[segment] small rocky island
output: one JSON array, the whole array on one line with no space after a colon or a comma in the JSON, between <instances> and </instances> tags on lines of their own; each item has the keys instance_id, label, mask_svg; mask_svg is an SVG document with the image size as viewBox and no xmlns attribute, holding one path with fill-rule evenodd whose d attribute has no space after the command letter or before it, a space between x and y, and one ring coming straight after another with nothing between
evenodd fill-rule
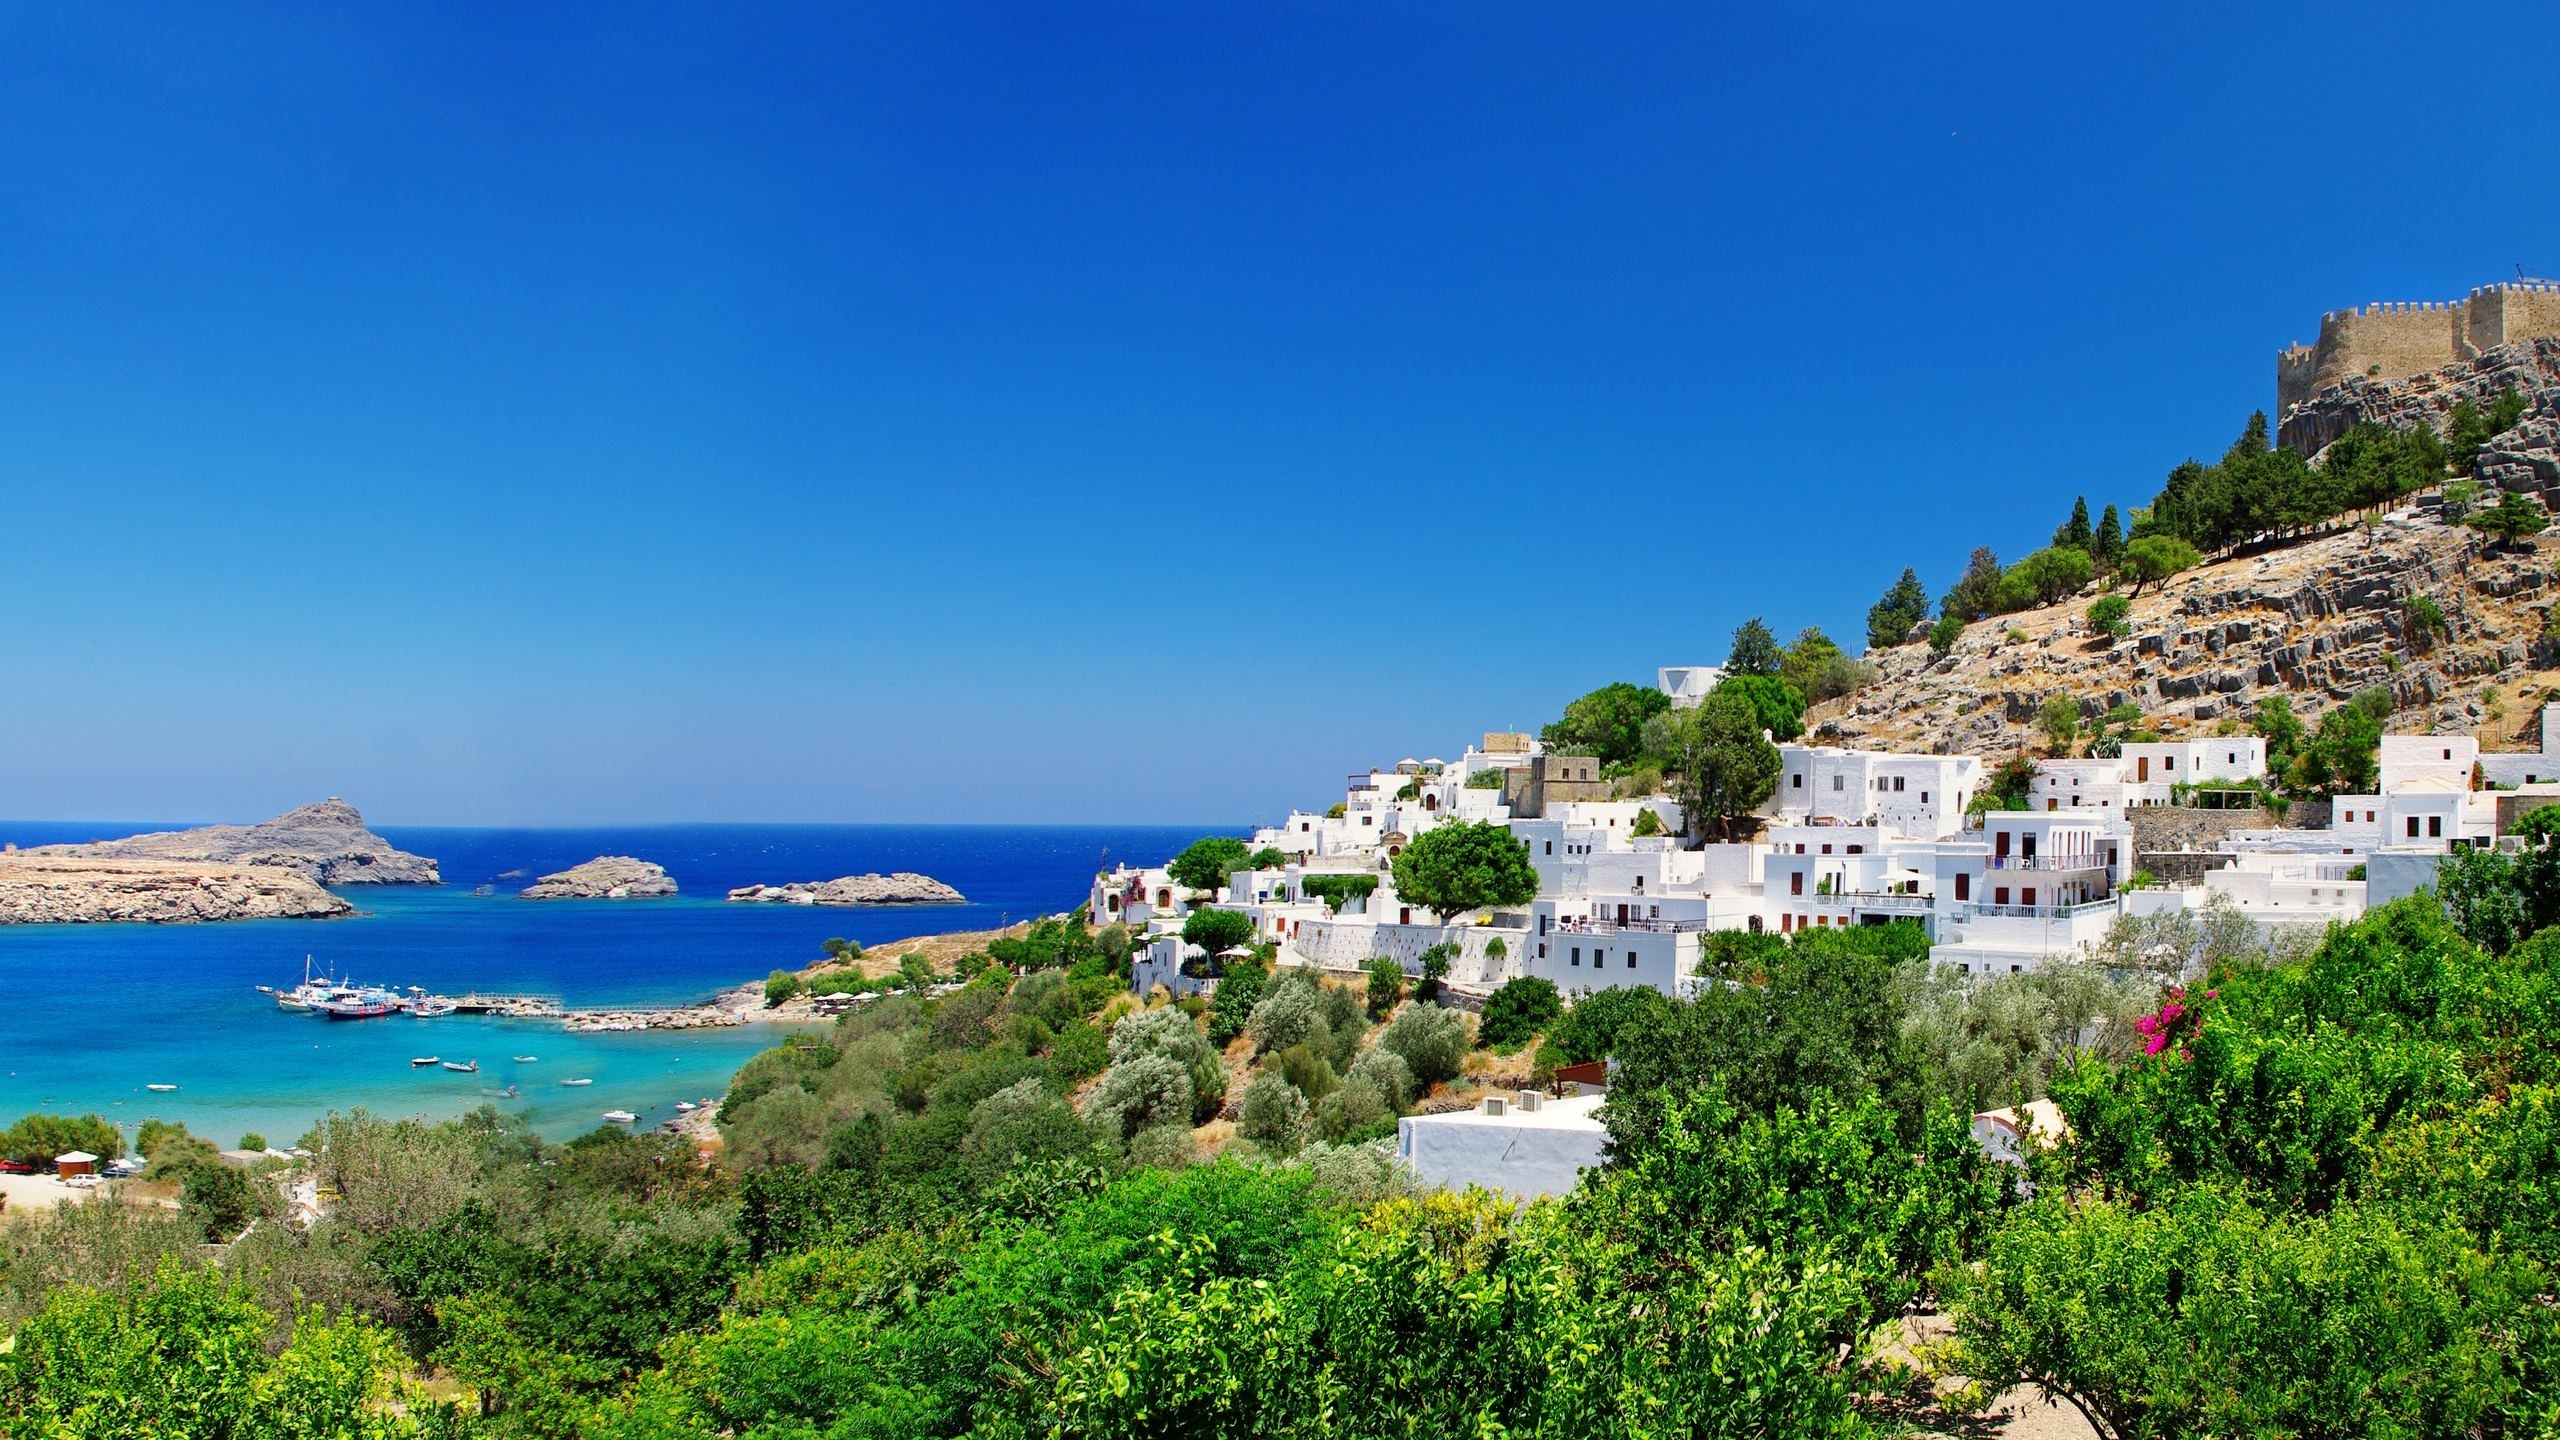
<instances>
[{"instance_id":1,"label":"small rocky island","mask_svg":"<svg viewBox=\"0 0 2560 1440\"><path fill-rule=\"evenodd\" d=\"M672 896L679 892L676 882L661 865L627 856L602 856L564 870L544 875L519 893L523 899L615 899Z\"/></svg>"},{"instance_id":2,"label":"small rocky island","mask_svg":"<svg viewBox=\"0 0 2560 1440\"><path fill-rule=\"evenodd\" d=\"M929 876L911 872L898 872L887 875L873 873L818 882L799 882L781 885L751 885L729 890L727 899L734 902L764 902L832 906L918 906L967 904L964 896L952 887Z\"/></svg>"},{"instance_id":3,"label":"small rocky island","mask_svg":"<svg viewBox=\"0 0 2560 1440\"><path fill-rule=\"evenodd\" d=\"M319 885L384 884L441 884L436 860L399 851L367 829L357 809L334 796L255 825L217 825L79 844L36 847L24 853L37 856L145 861L176 861L290 870Z\"/></svg>"},{"instance_id":4,"label":"small rocky island","mask_svg":"<svg viewBox=\"0 0 2560 1440\"><path fill-rule=\"evenodd\" d=\"M240 919L327 918L353 914L354 907L301 872L281 866L41 853L0 853L0 923L193 923Z\"/></svg>"}]
</instances>

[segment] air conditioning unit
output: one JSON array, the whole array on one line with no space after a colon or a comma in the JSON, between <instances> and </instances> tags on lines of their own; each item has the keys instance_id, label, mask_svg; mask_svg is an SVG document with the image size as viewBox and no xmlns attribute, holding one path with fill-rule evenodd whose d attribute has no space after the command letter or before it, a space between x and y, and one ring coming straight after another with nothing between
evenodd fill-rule
<instances>
[{"instance_id":1,"label":"air conditioning unit","mask_svg":"<svg viewBox=\"0 0 2560 1440\"><path fill-rule=\"evenodd\" d=\"M1543 1092L1533 1089L1522 1089L1517 1094L1517 1104L1522 1112L1535 1112L1542 1109L1544 1098Z\"/></svg>"},{"instance_id":2,"label":"air conditioning unit","mask_svg":"<svg viewBox=\"0 0 2560 1440\"><path fill-rule=\"evenodd\" d=\"M1488 1116L1501 1116L1507 1113L1507 1102L1500 1096L1487 1096L1483 1103L1483 1113Z\"/></svg>"}]
</instances>

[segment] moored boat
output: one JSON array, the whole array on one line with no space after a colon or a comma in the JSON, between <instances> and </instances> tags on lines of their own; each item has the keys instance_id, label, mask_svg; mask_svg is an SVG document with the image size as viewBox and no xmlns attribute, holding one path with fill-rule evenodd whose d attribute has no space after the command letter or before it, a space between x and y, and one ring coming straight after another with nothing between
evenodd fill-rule
<instances>
[{"instance_id":1,"label":"moored boat","mask_svg":"<svg viewBox=\"0 0 2560 1440\"><path fill-rule=\"evenodd\" d=\"M604 1112L603 1117L608 1122L619 1124L635 1123L638 1118L634 1112L616 1109Z\"/></svg>"},{"instance_id":2,"label":"moored boat","mask_svg":"<svg viewBox=\"0 0 2560 1440\"><path fill-rule=\"evenodd\" d=\"M402 1005L397 997L385 990L339 987L329 992L329 998L318 1001L314 1008L330 1020L348 1020L378 1017L392 1013Z\"/></svg>"},{"instance_id":3,"label":"moored boat","mask_svg":"<svg viewBox=\"0 0 2560 1440\"><path fill-rule=\"evenodd\" d=\"M479 1067L476 1060L464 1062L456 1062L448 1061L442 1062L442 1066L445 1070L459 1073L478 1073Z\"/></svg>"},{"instance_id":4,"label":"moored boat","mask_svg":"<svg viewBox=\"0 0 2560 1440\"><path fill-rule=\"evenodd\" d=\"M425 1056L423 1057L413 1057L410 1063L413 1068L422 1068L435 1066L440 1063L440 1056Z\"/></svg>"},{"instance_id":5,"label":"moored boat","mask_svg":"<svg viewBox=\"0 0 2560 1440\"><path fill-rule=\"evenodd\" d=\"M535 1063L538 1057L530 1055L518 1055L510 1058L516 1063Z\"/></svg>"},{"instance_id":6,"label":"moored boat","mask_svg":"<svg viewBox=\"0 0 2560 1440\"><path fill-rule=\"evenodd\" d=\"M157 1083L150 1083L145 1086L148 1091L160 1093L167 1093L176 1091L179 1087L175 1084Z\"/></svg>"},{"instance_id":7,"label":"moored boat","mask_svg":"<svg viewBox=\"0 0 2560 1440\"><path fill-rule=\"evenodd\" d=\"M674 1108L680 1112L692 1112L699 1108L694 1102L683 1100L675 1102Z\"/></svg>"},{"instance_id":8,"label":"moored boat","mask_svg":"<svg viewBox=\"0 0 2560 1440\"><path fill-rule=\"evenodd\" d=\"M433 1018L453 1014L457 1008L456 1003L446 998L429 996L411 1001L408 1007L409 1013L418 1018Z\"/></svg>"},{"instance_id":9,"label":"moored boat","mask_svg":"<svg viewBox=\"0 0 2560 1440\"><path fill-rule=\"evenodd\" d=\"M560 1082L563 1086L587 1086L593 1083L591 1079L582 1077L565 1079Z\"/></svg>"}]
</instances>

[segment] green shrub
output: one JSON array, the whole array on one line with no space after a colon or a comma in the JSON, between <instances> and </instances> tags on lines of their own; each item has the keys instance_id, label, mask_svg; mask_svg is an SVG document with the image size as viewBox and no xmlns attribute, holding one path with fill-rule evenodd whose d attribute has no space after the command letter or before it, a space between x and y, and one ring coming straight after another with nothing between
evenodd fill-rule
<instances>
[{"instance_id":1,"label":"green shrub","mask_svg":"<svg viewBox=\"0 0 2560 1440\"><path fill-rule=\"evenodd\" d=\"M1459 1012L1431 1005L1416 1004L1405 1008L1383 1030L1376 1044L1402 1061L1418 1086L1425 1087L1455 1078L1461 1072L1466 1055L1471 1047L1467 1018Z\"/></svg>"},{"instance_id":2,"label":"green shrub","mask_svg":"<svg viewBox=\"0 0 2560 1440\"><path fill-rule=\"evenodd\" d=\"M1508 981L1487 998L1479 1018L1477 1044L1488 1047L1505 1047L1524 1043L1558 1019L1564 1011L1556 985L1544 978L1523 976Z\"/></svg>"}]
</instances>

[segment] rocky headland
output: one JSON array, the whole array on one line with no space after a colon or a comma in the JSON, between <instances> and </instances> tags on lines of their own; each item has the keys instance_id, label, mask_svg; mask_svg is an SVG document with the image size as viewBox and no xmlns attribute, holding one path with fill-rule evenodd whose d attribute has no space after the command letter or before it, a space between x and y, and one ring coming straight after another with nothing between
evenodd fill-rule
<instances>
[{"instance_id":1,"label":"rocky headland","mask_svg":"<svg viewBox=\"0 0 2560 1440\"><path fill-rule=\"evenodd\" d=\"M875 873L816 882L798 882L781 885L751 885L729 890L727 899L734 902L760 902L831 906L909 906L965 904L965 897L952 887L929 876L911 872L897 872L886 876Z\"/></svg>"},{"instance_id":2,"label":"rocky headland","mask_svg":"<svg viewBox=\"0 0 2560 1440\"><path fill-rule=\"evenodd\" d=\"M399 851L367 829L356 808L333 796L255 825L217 825L72 845L43 846L25 852L31 855L143 861L189 862L289 870L319 885L380 884L441 884L436 860Z\"/></svg>"},{"instance_id":3,"label":"rocky headland","mask_svg":"<svg viewBox=\"0 0 2560 1440\"><path fill-rule=\"evenodd\" d=\"M299 871L276 866L143 858L132 859L23 852L0 854L0 923L197 923L240 919L327 918L352 914L354 907Z\"/></svg>"},{"instance_id":4,"label":"rocky headland","mask_svg":"<svg viewBox=\"0 0 2560 1440\"><path fill-rule=\"evenodd\" d=\"M672 896L679 892L677 884L664 868L654 863L627 856L601 856L568 869L545 875L519 893L523 899L615 899Z\"/></svg>"}]
</instances>

